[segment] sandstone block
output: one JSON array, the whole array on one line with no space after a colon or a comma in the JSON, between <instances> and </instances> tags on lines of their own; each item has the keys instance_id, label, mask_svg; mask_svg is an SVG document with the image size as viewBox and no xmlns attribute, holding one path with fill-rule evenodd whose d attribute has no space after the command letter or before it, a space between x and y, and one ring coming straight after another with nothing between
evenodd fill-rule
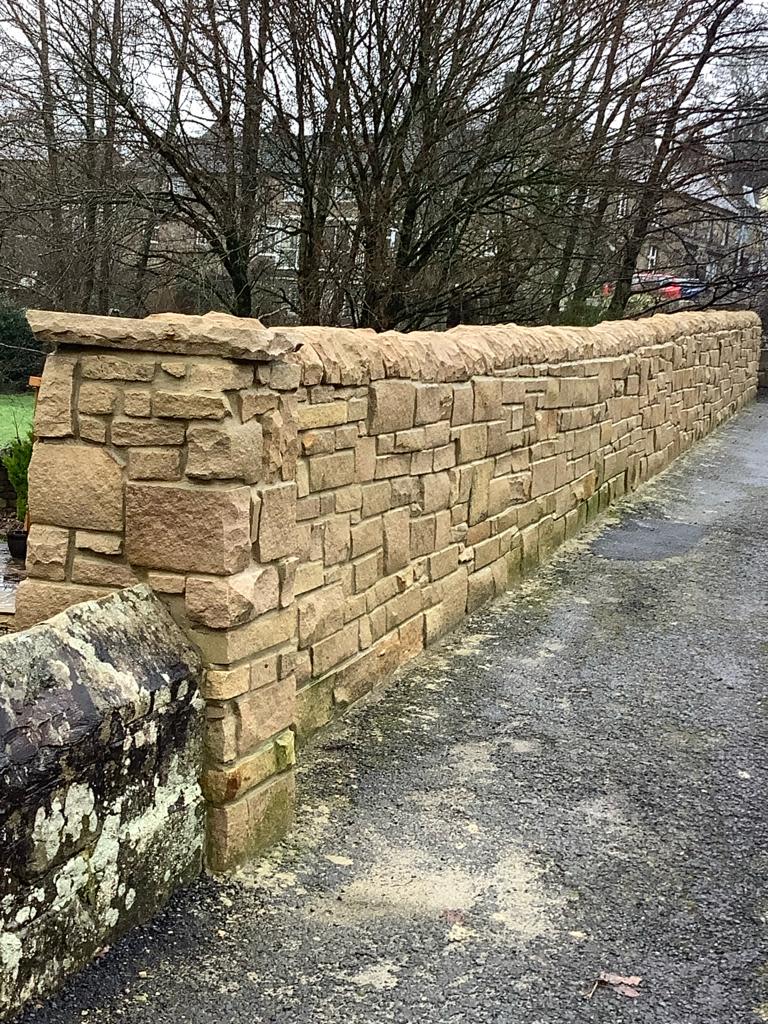
<instances>
[{"instance_id":1,"label":"sandstone block","mask_svg":"<svg viewBox=\"0 0 768 1024\"><path fill-rule=\"evenodd\" d=\"M324 561L326 565L332 565L341 562L346 561L349 556L350 544L350 526L348 514L328 519L323 526L323 539L322 544Z\"/></svg>"},{"instance_id":2,"label":"sandstone block","mask_svg":"<svg viewBox=\"0 0 768 1024\"><path fill-rule=\"evenodd\" d=\"M232 390L240 390L250 387L253 382L253 368L250 364L213 360L201 360L197 359L189 365L188 380L190 388L194 390L218 392Z\"/></svg>"},{"instance_id":3,"label":"sandstone block","mask_svg":"<svg viewBox=\"0 0 768 1024\"><path fill-rule=\"evenodd\" d=\"M249 752L270 737L284 730L293 723L295 715L295 680L292 675L236 698L234 702L238 724L237 736L238 740L238 751L241 755Z\"/></svg>"},{"instance_id":4,"label":"sandstone block","mask_svg":"<svg viewBox=\"0 0 768 1024\"><path fill-rule=\"evenodd\" d=\"M282 360L277 360L269 365L269 386L275 390L288 391L297 389L301 383L301 368L298 364Z\"/></svg>"},{"instance_id":5,"label":"sandstone block","mask_svg":"<svg viewBox=\"0 0 768 1024\"><path fill-rule=\"evenodd\" d=\"M339 450L347 448L355 448L359 437L358 425L354 423L349 424L337 427L333 431L335 442L335 449Z\"/></svg>"},{"instance_id":6,"label":"sandstone block","mask_svg":"<svg viewBox=\"0 0 768 1024\"><path fill-rule=\"evenodd\" d=\"M387 616L387 631L391 631L404 622L420 612L422 607L422 595L421 590L418 586L412 587L398 595L385 605Z\"/></svg>"},{"instance_id":7,"label":"sandstone block","mask_svg":"<svg viewBox=\"0 0 768 1024\"><path fill-rule=\"evenodd\" d=\"M221 420L230 414L230 408L223 395L213 394L208 394L201 392L181 392L159 391L152 396L152 412L154 416L164 418L187 419L208 419Z\"/></svg>"},{"instance_id":8,"label":"sandstone block","mask_svg":"<svg viewBox=\"0 0 768 1024\"><path fill-rule=\"evenodd\" d=\"M425 513L448 508L450 499L451 486L449 476L447 472L427 474L421 478L422 494L422 508Z\"/></svg>"},{"instance_id":9,"label":"sandstone block","mask_svg":"<svg viewBox=\"0 0 768 1024\"><path fill-rule=\"evenodd\" d=\"M472 462L487 457L487 426L483 423L478 424L470 424L457 429L456 433L457 447L457 456L460 463Z\"/></svg>"},{"instance_id":10,"label":"sandstone block","mask_svg":"<svg viewBox=\"0 0 768 1024\"><path fill-rule=\"evenodd\" d=\"M429 578L434 581L441 579L458 569L459 546L455 544L441 551L439 551L429 557Z\"/></svg>"},{"instance_id":11,"label":"sandstone block","mask_svg":"<svg viewBox=\"0 0 768 1024\"><path fill-rule=\"evenodd\" d=\"M274 739L264 744L254 753L245 757L230 767L206 768L201 777L200 784L207 801L218 806L230 803L271 777L291 767L295 762L294 733L290 730L285 730Z\"/></svg>"},{"instance_id":12,"label":"sandstone block","mask_svg":"<svg viewBox=\"0 0 768 1024\"><path fill-rule=\"evenodd\" d=\"M297 599L299 628L299 646L304 647L322 640L341 629L344 624L345 595L341 584L337 583L330 586L309 592Z\"/></svg>"},{"instance_id":13,"label":"sandstone block","mask_svg":"<svg viewBox=\"0 0 768 1024\"><path fill-rule=\"evenodd\" d=\"M74 354L55 352L47 356L39 389L35 411L35 436L39 438L68 437L73 434L73 408L72 403L74 371L77 359Z\"/></svg>"},{"instance_id":14,"label":"sandstone block","mask_svg":"<svg viewBox=\"0 0 768 1024\"><path fill-rule=\"evenodd\" d=\"M129 479L138 480L156 480L171 481L178 480L181 475L181 452L179 448L140 448L130 449L128 453L128 473Z\"/></svg>"},{"instance_id":15,"label":"sandstone block","mask_svg":"<svg viewBox=\"0 0 768 1024\"><path fill-rule=\"evenodd\" d=\"M117 404L118 392L117 388L111 385L88 381L84 381L81 385L78 400L78 408L79 412L91 415L108 415L114 412Z\"/></svg>"},{"instance_id":16,"label":"sandstone block","mask_svg":"<svg viewBox=\"0 0 768 1024\"><path fill-rule=\"evenodd\" d=\"M128 483L126 490L126 549L129 562L134 565L184 572L197 572L226 575L239 571L249 565L251 552L250 521L250 492L248 487L214 488L193 488L160 484Z\"/></svg>"},{"instance_id":17,"label":"sandstone block","mask_svg":"<svg viewBox=\"0 0 768 1024\"><path fill-rule=\"evenodd\" d=\"M348 403L344 401L334 401L326 403L316 404L301 403L298 408L298 425L300 430L317 429L327 427L332 427L347 423L348 419Z\"/></svg>"},{"instance_id":18,"label":"sandstone block","mask_svg":"<svg viewBox=\"0 0 768 1024\"><path fill-rule=\"evenodd\" d=\"M358 481L362 482L373 481L376 469L376 439L373 437L360 437L355 446L355 467L356 477Z\"/></svg>"},{"instance_id":19,"label":"sandstone block","mask_svg":"<svg viewBox=\"0 0 768 1024\"><path fill-rule=\"evenodd\" d=\"M149 417L151 414L151 396L149 390L125 390L123 397L123 411L127 416L136 417Z\"/></svg>"},{"instance_id":20,"label":"sandstone block","mask_svg":"<svg viewBox=\"0 0 768 1024\"><path fill-rule=\"evenodd\" d=\"M209 669L204 673L201 685L201 694L205 700L228 700L246 693L250 688L250 665L242 665L235 668L219 670Z\"/></svg>"},{"instance_id":21,"label":"sandstone block","mask_svg":"<svg viewBox=\"0 0 768 1024\"><path fill-rule=\"evenodd\" d=\"M186 376L187 368L187 364L182 361L169 361L165 362L161 362L160 367L163 372L176 379L184 378Z\"/></svg>"},{"instance_id":22,"label":"sandstone block","mask_svg":"<svg viewBox=\"0 0 768 1024\"><path fill-rule=\"evenodd\" d=\"M296 652L291 650L288 654L275 654L261 655L250 661L250 689L254 690L276 681L278 677L283 678L292 674L292 668L287 667L288 658L293 659ZM280 664L280 670L278 673L278 664Z\"/></svg>"},{"instance_id":23,"label":"sandstone block","mask_svg":"<svg viewBox=\"0 0 768 1024\"><path fill-rule=\"evenodd\" d=\"M297 566L294 584L294 594L298 595L322 586L324 582L324 566L322 562L306 562L301 563Z\"/></svg>"},{"instance_id":24,"label":"sandstone block","mask_svg":"<svg viewBox=\"0 0 768 1024\"><path fill-rule=\"evenodd\" d=\"M71 578L74 583L93 586L126 587L135 585L138 581L136 576L129 565L77 555L72 562Z\"/></svg>"},{"instance_id":25,"label":"sandstone block","mask_svg":"<svg viewBox=\"0 0 768 1024\"><path fill-rule=\"evenodd\" d=\"M384 514L382 518L383 530L384 564L386 574L388 575L405 567L410 559L410 514L407 508L398 508Z\"/></svg>"},{"instance_id":26,"label":"sandstone block","mask_svg":"<svg viewBox=\"0 0 768 1024\"><path fill-rule=\"evenodd\" d=\"M366 590L375 584L381 576L383 571L383 553L379 551L375 551L356 562L354 566L354 588L356 593Z\"/></svg>"},{"instance_id":27,"label":"sandstone block","mask_svg":"<svg viewBox=\"0 0 768 1024\"><path fill-rule=\"evenodd\" d=\"M408 430L397 432L395 436L394 452L422 452L425 447L426 441L426 430L422 427L415 427Z\"/></svg>"},{"instance_id":28,"label":"sandstone block","mask_svg":"<svg viewBox=\"0 0 768 1024\"><path fill-rule=\"evenodd\" d=\"M490 377L486 378L478 377L474 379L472 383L474 394L474 405L473 418L477 421L496 420L502 417L502 380Z\"/></svg>"},{"instance_id":29,"label":"sandstone block","mask_svg":"<svg viewBox=\"0 0 768 1024\"><path fill-rule=\"evenodd\" d=\"M359 646L359 628L357 622L352 622L340 631L315 644L311 648L313 671L314 676L323 675L334 667L357 653Z\"/></svg>"},{"instance_id":30,"label":"sandstone block","mask_svg":"<svg viewBox=\"0 0 768 1024\"><path fill-rule=\"evenodd\" d=\"M72 605L106 596L112 591L108 589L73 585L72 583L62 583L28 578L20 583L16 597L16 609L14 619L14 628L21 630L40 622L64 610Z\"/></svg>"},{"instance_id":31,"label":"sandstone block","mask_svg":"<svg viewBox=\"0 0 768 1024\"><path fill-rule=\"evenodd\" d=\"M550 458L532 463L531 468L532 475L531 480L531 496L536 497L554 491L556 487L557 458Z\"/></svg>"},{"instance_id":32,"label":"sandstone block","mask_svg":"<svg viewBox=\"0 0 768 1024\"><path fill-rule=\"evenodd\" d=\"M323 430L313 430L305 431L301 436L302 453L307 456L314 456L333 453L336 449L335 436L333 429L327 429Z\"/></svg>"},{"instance_id":33,"label":"sandstone block","mask_svg":"<svg viewBox=\"0 0 768 1024\"><path fill-rule=\"evenodd\" d=\"M69 546L69 531L58 527L46 526L37 524L31 527L28 539L26 566L29 575L36 578L59 581L64 580Z\"/></svg>"},{"instance_id":34,"label":"sandstone block","mask_svg":"<svg viewBox=\"0 0 768 1024\"><path fill-rule=\"evenodd\" d=\"M362 508L362 488L360 484L354 484L338 490L335 495L335 511L339 513L350 512Z\"/></svg>"},{"instance_id":35,"label":"sandstone block","mask_svg":"<svg viewBox=\"0 0 768 1024\"><path fill-rule=\"evenodd\" d=\"M387 433L410 428L414 425L416 393L415 385L407 381L389 380L372 383L369 390L368 425L370 434Z\"/></svg>"},{"instance_id":36,"label":"sandstone block","mask_svg":"<svg viewBox=\"0 0 768 1024\"><path fill-rule=\"evenodd\" d=\"M29 506L32 523L108 531L120 531L123 525L122 469L105 449L77 443L67 444L36 443L29 470Z\"/></svg>"},{"instance_id":37,"label":"sandstone block","mask_svg":"<svg viewBox=\"0 0 768 1024\"><path fill-rule=\"evenodd\" d=\"M289 770L274 776L247 792L239 799L220 807L210 807L208 819L208 837L206 855L209 869L214 872L230 871L275 843L284 835L293 821L295 798L295 785L294 772Z\"/></svg>"},{"instance_id":38,"label":"sandstone block","mask_svg":"<svg viewBox=\"0 0 768 1024\"><path fill-rule=\"evenodd\" d=\"M391 506L391 484L388 480L378 482L365 484L362 489L362 514L364 518L372 515L376 515L388 510Z\"/></svg>"},{"instance_id":39,"label":"sandstone block","mask_svg":"<svg viewBox=\"0 0 768 1024\"><path fill-rule=\"evenodd\" d=\"M347 450L330 455L311 458L309 463L310 485L312 491L316 491L342 487L355 482L355 457L353 452Z\"/></svg>"},{"instance_id":40,"label":"sandstone block","mask_svg":"<svg viewBox=\"0 0 768 1024\"><path fill-rule=\"evenodd\" d=\"M191 576L187 578L185 593L185 607L188 618L192 623L214 629L226 629L242 624L278 606L280 590L278 571L274 566L252 566L237 575L215 577Z\"/></svg>"},{"instance_id":41,"label":"sandstone block","mask_svg":"<svg viewBox=\"0 0 768 1024\"><path fill-rule=\"evenodd\" d=\"M147 575L147 583L151 589L163 594L176 595L183 594L186 586L186 576L169 573L149 572Z\"/></svg>"},{"instance_id":42,"label":"sandstone block","mask_svg":"<svg viewBox=\"0 0 768 1024\"><path fill-rule=\"evenodd\" d=\"M295 479L299 449L297 425L294 411L296 403L292 396L282 396L279 401L279 408L265 413L261 420L264 441L263 448L263 468L264 478L270 482L279 478L287 481Z\"/></svg>"},{"instance_id":43,"label":"sandstone block","mask_svg":"<svg viewBox=\"0 0 768 1024\"><path fill-rule=\"evenodd\" d=\"M111 431L111 442L117 446L150 446L180 445L184 443L185 435L185 427L183 423L149 421L138 419L116 419L112 422Z\"/></svg>"},{"instance_id":44,"label":"sandstone block","mask_svg":"<svg viewBox=\"0 0 768 1024\"><path fill-rule=\"evenodd\" d=\"M430 424L440 420L446 420L450 418L453 398L452 389L449 385L423 384L416 384L416 401L415 424Z\"/></svg>"},{"instance_id":45,"label":"sandstone block","mask_svg":"<svg viewBox=\"0 0 768 1024\"><path fill-rule=\"evenodd\" d=\"M295 483L285 483L266 488L261 493L261 508L258 532L258 552L260 561L268 561L282 557L296 554L297 545L296 512L297 491Z\"/></svg>"},{"instance_id":46,"label":"sandstone block","mask_svg":"<svg viewBox=\"0 0 768 1024\"><path fill-rule=\"evenodd\" d=\"M279 398L270 390L266 388L245 392L240 395L240 412L242 422L246 422L255 417L278 408Z\"/></svg>"},{"instance_id":47,"label":"sandstone block","mask_svg":"<svg viewBox=\"0 0 768 1024\"><path fill-rule=\"evenodd\" d=\"M135 359L105 355L87 355L82 358L81 365L81 373L84 378L97 380L136 381L148 382L153 379L155 371L155 360Z\"/></svg>"},{"instance_id":48,"label":"sandstone block","mask_svg":"<svg viewBox=\"0 0 768 1024\"><path fill-rule=\"evenodd\" d=\"M470 526L474 525L487 517L489 505L489 490L494 470L494 464L492 459L478 464L473 467L468 520Z\"/></svg>"},{"instance_id":49,"label":"sandstone block","mask_svg":"<svg viewBox=\"0 0 768 1024\"><path fill-rule=\"evenodd\" d=\"M412 519L410 523L410 559L416 558L430 554L435 551L436 529L436 519L434 514Z\"/></svg>"},{"instance_id":50,"label":"sandstone block","mask_svg":"<svg viewBox=\"0 0 768 1024\"><path fill-rule=\"evenodd\" d=\"M296 628L296 607L294 605L288 608L270 612L234 629L215 631L191 630L190 634L193 641L201 651L205 660L208 665L231 665L247 657L251 657L293 639Z\"/></svg>"},{"instance_id":51,"label":"sandstone block","mask_svg":"<svg viewBox=\"0 0 768 1024\"><path fill-rule=\"evenodd\" d=\"M471 383L457 384L453 388L453 396L451 422L454 426L471 423L473 418L474 402L474 395Z\"/></svg>"},{"instance_id":52,"label":"sandstone block","mask_svg":"<svg viewBox=\"0 0 768 1024\"><path fill-rule=\"evenodd\" d=\"M107 421L94 417L78 416L78 431L80 439L97 443L102 444L106 443L107 429Z\"/></svg>"},{"instance_id":53,"label":"sandstone block","mask_svg":"<svg viewBox=\"0 0 768 1024\"><path fill-rule=\"evenodd\" d=\"M496 592L492 565L477 572L472 573L468 579L467 612L470 613L494 597Z\"/></svg>"},{"instance_id":54,"label":"sandstone block","mask_svg":"<svg viewBox=\"0 0 768 1024\"><path fill-rule=\"evenodd\" d=\"M241 479L248 483L256 483L261 477L263 451L262 429L258 421L252 420L244 424L237 424L231 421L224 425L191 424L187 431L188 451L186 475L191 478L208 480L215 479Z\"/></svg>"},{"instance_id":55,"label":"sandstone block","mask_svg":"<svg viewBox=\"0 0 768 1024\"><path fill-rule=\"evenodd\" d=\"M381 519L377 517L364 520L351 528L352 557L356 558L382 545L383 540Z\"/></svg>"},{"instance_id":56,"label":"sandstone block","mask_svg":"<svg viewBox=\"0 0 768 1024\"><path fill-rule=\"evenodd\" d=\"M83 530L77 530L75 537L75 545L77 549L90 551L96 554L112 556L121 554L123 545L122 534Z\"/></svg>"}]
</instances>

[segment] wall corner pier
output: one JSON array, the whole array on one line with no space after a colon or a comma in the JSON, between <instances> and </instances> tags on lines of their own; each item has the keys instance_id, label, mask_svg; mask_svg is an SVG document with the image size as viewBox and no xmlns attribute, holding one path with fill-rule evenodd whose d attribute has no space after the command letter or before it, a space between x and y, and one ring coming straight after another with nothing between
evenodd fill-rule
<instances>
[{"instance_id":1,"label":"wall corner pier","mask_svg":"<svg viewBox=\"0 0 768 1024\"><path fill-rule=\"evenodd\" d=\"M37 441L30 474L29 578L19 592L19 624L36 622L74 603L143 581L159 595L200 651L205 665L205 763L201 782L208 805L208 861L213 870L227 870L277 838L291 821L296 737L302 739L539 562L612 500L634 489L752 398L756 391L760 331L758 318L748 313L701 312L576 328L465 327L406 335L325 328L275 328L214 313L206 317L159 316L137 321L30 312L36 335L58 346L46 363L37 416Z\"/></svg>"}]
</instances>

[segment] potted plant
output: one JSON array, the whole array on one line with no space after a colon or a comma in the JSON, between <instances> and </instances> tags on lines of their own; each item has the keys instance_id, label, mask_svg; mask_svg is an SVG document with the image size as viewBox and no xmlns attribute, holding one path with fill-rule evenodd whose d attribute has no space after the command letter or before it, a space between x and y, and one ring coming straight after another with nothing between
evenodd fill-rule
<instances>
[{"instance_id":1,"label":"potted plant","mask_svg":"<svg viewBox=\"0 0 768 1024\"><path fill-rule=\"evenodd\" d=\"M31 431L23 436L17 436L5 449L0 458L8 474L9 481L16 494L16 512L21 528L8 531L7 538L8 547L12 558L24 561L26 556L28 531L26 527L28 488L28 471L33 445L33 435Z\"/></svg>"}]
</instances>

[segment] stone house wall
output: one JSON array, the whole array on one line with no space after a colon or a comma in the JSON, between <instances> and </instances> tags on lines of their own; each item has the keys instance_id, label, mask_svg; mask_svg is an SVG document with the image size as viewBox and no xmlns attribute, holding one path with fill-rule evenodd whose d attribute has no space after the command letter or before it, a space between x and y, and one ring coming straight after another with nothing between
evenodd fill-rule
<instances>
[{"instance_id":1,"label":"stone house wall","mask_svg":"<svg viewBox=\"0 0 768 1024\"><path fill-rule=\"evenodd\" d=\"M290 820L294 794L294 737L304 738L471 612L510 585L611 502L653 475L756 395L760 329L753 314L707 312L655 317L635 323L606 323L594 328L461 327L445 333L383 334L339 329L263 327L215 313L205 317L159 316L137 321L30 312L30 324L42 340L58 346L46 365L37 411L37 442L30 474L29 578L19 590L16 616L23 627L76 602L142 581L159 594L203 654L207 760L202 781L208 804L208 864L224 870L280 835Z\"/></svg>"}]
</instances>

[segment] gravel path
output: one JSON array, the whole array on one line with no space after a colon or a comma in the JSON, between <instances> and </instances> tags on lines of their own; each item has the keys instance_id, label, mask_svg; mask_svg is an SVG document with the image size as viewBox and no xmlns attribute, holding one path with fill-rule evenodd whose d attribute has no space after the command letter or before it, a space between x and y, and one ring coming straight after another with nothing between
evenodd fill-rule
<instances>
[{"instance_id":1,"label":"gravel path","mask_svg":"<svg viewBox=\"0 0 768 1024\"><path fill-rule=\"evenodd\" d=\"M377 703L367 703L316 740L302 757L300 811L293 837L235 883L204 881L177 897L166 914L119 945L45 1007L26 1013L23 1024L211 1022L233 1024L399 1024L406 1021L541 1024L579 1021L738 1024L768 1019L768 825L766 814L768 759L768 405L747 410L565 550L520 590L493 604L404 671ZM636 1000L602 986L586 998L600 970L643 976Z\"/></svg>"}]
</instances>

